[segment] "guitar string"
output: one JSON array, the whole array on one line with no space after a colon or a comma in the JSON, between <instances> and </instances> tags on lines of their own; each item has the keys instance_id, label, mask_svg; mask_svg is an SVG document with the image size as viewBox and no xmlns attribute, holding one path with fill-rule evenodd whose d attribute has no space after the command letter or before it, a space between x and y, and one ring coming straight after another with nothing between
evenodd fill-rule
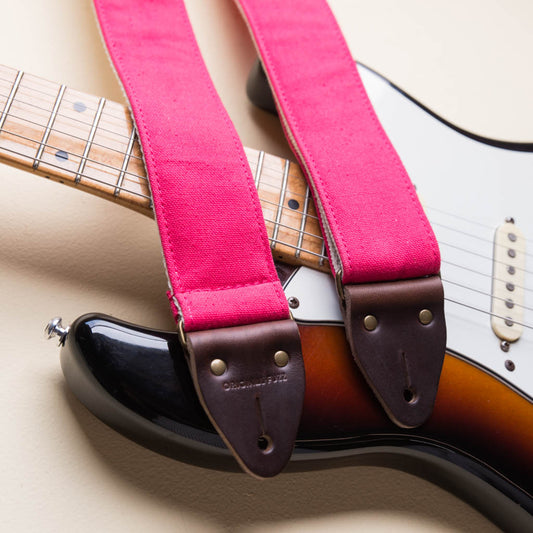
<instances>
[{"instance_id":1,"label":"guitar string","mask_svg":"<svg viewBox=\"0 0 533 533\"><path fill-rule=\"evenodd\" d=\"M435 207L424 204L424 209L428 209L442 214L452 218L452 219L456 219L461 220L467 223L478 226L491 231L494 231L494 227L484 223L479 222L457 214L448 212L439 208L435 208ZM533 239L525 238L526 243L533 244Z\"/></svg>"},{"instance_id":2,"label":"guitar string","mask_svg":"<svg viewBox=\"0 0 533 533\"><path fill-rule=\"evenodd\" d=\"M443 281L447 281L453 283L462 287L468 290L472 290L480 293L490 297L491 295L454 282L452 282L443 278ZM149 196L140 194L133 191L130 191L124 187L120 187L119 189L142 197L146 199L150 199ZM105 185L109 185L103 181L93 177L86 175L82 176L88 179ZM320 240L323 240L321 236L310 233L304 231L303 234L308 236L312 238L316 238ZM313 254L321 258L327 258L319 254L300 248L301 251ZM278 226L284 227L288 229L295 230L291 226L281 223L277 223ZM75 173L58 165L50 163L51 165L68 172ZM300 249L288 243L283 243L279 243L295 249ZM270 223L275 224L276 222L265 217L265 221ZM276 203L265 200L261 200L264 202L270 203L274 205L278 205ZM518 306L523 307L531 311L531 309L519 304L515 304ZM505 298L495 298L500 300L505 302ZM464 268L463 266L458 268ZM504 282L503 280L500 281Z\"/></svg>"},{"instance_id":3,"label":"guitar string","mask_svg":"<svg viewBox=\"0 0 533 533\"><path fill-rule=\"evenodd\" d=\"M481 272L477 270L464 266L458 264L453 262L441 259L441 263L446 264L453 267L468 271L475 274L488 278L494 281L496 281L507 284L508 280L504 280L500 278L492 277L494 275ZM533 292L533 288L529 288L519 285L513 284L516 289L520 289L529 292Z\"/></svg>"},{"instance_id":4,"label":"guitar string","mask_svg":"<svg viewBox=\"0 0 533 533\"><path fill-rule=\"evenodd\" d=\"M25 110L16 104L20 104L31 107L50 114L51 110L37 106L34 102L24 102L19 98L15 98L11 107L20 111L24 111ZM92 127L92 122L86 122L78 118L66 115L58 111L55 116L78 123L89 128ZM129 142L129 136L113 130L111 130L99 125L98 128L99 130L125 139L125 145L127 139ZM119 122L121 122L120 126L127 126L123 129L130 130L130 136L131 134L131 128L129 128L129 121L125 118ZM106 113L105 109L102 114L101 123L105 123ZM7 113L7 116L12 116L12 113ZM6 95L0 95L1 96L6 97ZM45 127L45 124L40 127Z\"/></svg>"},{"instance_id":5,"label":"guitar string","mask_svg":"<svg viewBox=\"0 0 533 533\"><path fill-rule=\"evenodd\" d=\"M509 320L508 317L504 317L492 312L473 306L463 302L459 302L452 299L446 298L444 299L456 304L494 317L503 320ZM304 252L322 259L327 259L327 257L313 251L300 249L300 250ZM275 244L278 244L293 249L297 249L299 248L291 244L283 241L277 240ZM121 189L134 195L140 196L148 200L152 200L149 196L143 195L129 190L125 188L121 187ZM82 175L86 179L108 185L108 184L90 176ZM516 321L512 321L516 324L529 329L533 329L533 326ZM76 173L58 165L50 164L50 165L72 174ZM32 159L30 156L25 156L14 151L7 149L6 150L11 151L18 155ZM466 289L470 287L461 286ZM315 236L320 239L323 237ZM490 294L485 294L490 297ZM442 280L446 282L448 280Z\"/></svg>"},{"instance_id":6,"label":"guitar string","mask_svg":"<svg viewBox=\"0 0 533 533\"><path fill-rule=\"evenodd\" d=\"M108 168L137 178L141 180L147 180L146 176L142 176L130 171L123 171L117 167L87 157L86 160ZM492 242L490 240L438 223L433 223L434 226L444 227L471 237L480 240L487 242ZM466 250L454 245L449 244L444 241L439 241L442 245L447 245L492 261L492 258L478 254L470 250ZM31 142L40 143L40 141L35 140L8 130L2 130L6 133L20 137ZM93 142L93 145L99 146L125 156L125 152L115 149ZM83 139L52 128L52 130L80 140L86 142ZM27 122L38 125L37 123L21 117L15 117ZM531 274L532 272L521 267L514 267L518 269ZM81 158L82 156L70 151L68 153L76 157ZM57 146L46 144L50 148L60 150ZM318 217L308 213L309 218L313 218L318 220ZM498 243L497 246L508 248L507 246ZM501 264L507 265L507 262L495 261ZM530 253L524 252L526 256L533 257ZM132 157L142 160L139 157L132 155ZM296 210L292 210L293 212L303 214Z\"/></svg>"},{"instance_id":7,"label":"guitar string","mask_svg":"<svg viewBox=\"0 0 533 533\"><path fill-rule=\"evenodd\" d=\"M474 255L487 260L493 263L499 263L507 267L508 263L496 260L490 257L457 246L440 240L439 245L449 246L460 251ZM117 187L112 183L83 174L84 177L114 188L118 190L127 190L123 187ZM117 172L122 172L122 170L109 164L98 161L90 158L86 158L87 161L108 168ZM40 142L17 133L4 129L3 132L38 144ZM124 171L124 174L137 178L146 180L148 179L130 171ZM45 164L49 164L56 168L60 168L69 172L73 172L71 170L48 162L42 161ZM81 159L82 156L72 152L66 152L66 153ZM518 267L514 267L518 270L531 274L529 270ZM306 217L318 220L318 217L308 213ZM57 146L47 145L48 147L57 150L61 150ZM290 212L303 215L302 211L292 210ZM278 206L277 203L264 199L263 201ZM322 236L309 234L311 236L322 239ZM140 195L137 193L133 193L138 195L146 198L146 195ZM281 206L284 211L288 208L284 206ZM297 229L291 228L295 231L301 231ZM29 158L31 156L24 156Z\"/></svg>"},{"instance_id":8,"label":"guitar string","mask_svg":"<svg viewBox=\"0 0 533 533\"><path fill-rule=\"evenodd\" d=\"M451 300L448 300L456 304L465 306L477 311L479 311L488 314L492 316L498 316L493 313L485 311L481 309L470 306L467 304L462 303ZM449 228L448 226L448 229L462 233L471 237L476 238L487 241L488 240L484 239L478 237L474 235L471 235L465 232L463 232L454 228ZM482 294L486 294L481 291L475 291L477 290L470 288L472 287L467 287L463 285L448 281L449 283L453 283L462 287L463 288L470 290L474 290L475 292L479 292ZM113 134L114 135L121 136L125 138L127 138L127 136L121 135L116 132L114 132L109 130L105 130L105 128L101 128L102 131L108 131L108 132ZM465 252L472 253L471 251L462 249L456 246L448 244L449 243L443 243L446 245L451 246ZM107 183L92 177L86 176L84 176L91 180L99 182L107 185ZM106 165L102 163L97 161L91 160L91 161L101 165L111 167L109 168L114 168L114 170L119 170L109 165ZM472 223L487 227L486 225L483 225L474 221L471 221L467 219L464 219ZM105 146L99 145L99 146L121 153L119 150L111 149L110 148ZM146 179L146 177L137 175L133 175L139 179ZM480 254L476 254L474 255L478 255L483 258L488 259L492 259ZM85 123L82 121L78 120L78 123L79 122L86 125L90 125L90 123ZM67 116L64 117L75 121L78 119L75 119L71 117L65 117ZM60 165L55 165L51 164L52 166L56 166L58 168L63 169L63 167L58 166ZM126 190L125 188L121 187L115 187L115 189L121 189ZM278 244L288 245L288 243L283 243L279 241L276 241L280 243ZM516 323L525 327L529 327L528 325ZM132 191L127 191L133 194L139 194ZM55 93L47 96L55 97ZM67 100L65 101L68 103L74 103L74 102ZM55 130L59 133L61 133L65 134L65 133L58 130ZM293 229L290 226L282 225L289 228L289 229ZM75 154L71 154L77 157L82 157ZM504 320L506 319L503 317L497 317ZM149 197L144 196L146 195L140 195L142 196L149 199ZM440 210L437 211L439 211L443 213L446 213L444 211ZM436 224L445 227L447 226L440 224ZM438 210L436 208L431 208L430 206L430 210L431 209ZM32 90L32 88L26 87L25 88ZM320 239L321 237L317 236L313 236ZM24 119L23 119L19 117L20 120L26 120ZM501 298L498 299L506 301L505 300ZM311 235L306 232L303 232L309 235ZM80 140L84 141L84 139L80 139ZM32 141L35 142L39 142L37 141ZM319 255L321 254L316 254L317 255L321 256ZM110 113L108 113L109 117ZM134 156L132 157L136 157L138 156ZM69 171L67 170L67 172L71 172ZM502 245L500 246L504 246L506 245ZM526 309L530 309L528 308L526 307ZM31 121L27 121L30 122L31 124ZM276 205L275 202L274 205Z\"/></svg>"},{"instance_id":9,"label":"guitar string","mask_svg":"<svg viewBox=\"0 0 533 533\"><path fill-rule=\"evenodd\" d=\"M102 166L104 166L113 170L119 171L123 170L105 163L88 158L85 160L96 163ZM475 253L469 250L465 250L458 247L445 242L441 241L442 244L450 246L472 254L477 255L486 259L492 260L492 258ZM492 242L484 239L475 235L472 235L457 229L448 227L448 228L458 232L481 240L485 240L487 242ZM124 157L125 153L119 150L115 149L94 143L92 143L98 146L114 151L123 155ZM141 176L137 174L127 171L123 173L139 178L137 179L142 179L146 180L147 178L145 176ZM40 142L20 135L13 132L7 132L13 135L17 135L33 142L37 143ZM15 117L22 120L41 126L40 125L27 119L20 117ZM525 269L519 267L515 267L526 272L533 273ZM71 135L69 136L76 138L80 140L85 141L85 140L75 136ZM59 130L55 130L59 133L65 134L66 135L70 135ZM70 152L73 156L78 157L82 157L77 154ZM445 227L447 227L441 224L435 223L433 225L439 225ZM318 218L311 215L307 215L311 218ZM49 147L59 149L59 148L49 145ZM501 262L499 263L507 265L507 263ZM506 247L505 245L497 245L499 246ZM531 255L526 253L526 255L532 256ZM90 125L88 122L86 125ZM132 157L137 157L136 155ZM292 211L299 212L294 210ZM445 213L442 210L440 211ZM54 127L52 130L54 131ZM276 171L279 172L279 170ZM33 104L28 104L31 105ZM110 132L113 133L115 132ZM142 158L137 158L140 159Z\"/></svg>"},{"instance_id":10,"label":"guitar string","mask_svg":"<svg viewBox=\"0 0 533 533\"><path fill-rule=\"evenodd\" d=\"M52 98L57 96L57 92L49 93L45 93L34 88L25 85L20 87L22 89L33 90L40 93L44 94ZM458 218L462 219L466 221L486 228L492 229L490 226L457 215L454 215ZM59 113L55 116L61 116L65 118L79 122L84 125L91 126L91 122L85 122ZM19 99L15 99L14 104L19 101L26 104L37 108L44 111L49 112L49 109L39 107L34 104L30 102L23 102ZM105 128L98 128L104 131L122 137L129 140L129 135L124 135L114 131L108 130L103 129ZM425 207L450 216L454 216L447 212L430 206L423 206ZM100 147L109 149L125 155L124 152L120 152L120 151L106 146L93 143ZM454 231L460 232L475 238L486 240L482 238L476 236L453 228ZM12 81L4 78L0 78L0 80L12 85ZM30 77L30 81L36 81L37 83L41 82L39 78ZM26 120L29 122L42 127L46 126L37 124L21 117L17 117L21 120ZM278 169L269 168L279 174L283 172ZM71 135L59 130L55 130L52 127L52 131L56 131L59 133L63 133L67 135ZM142 160L142 158L138 156L132 154L131 157L137 159ZM64 99L65 102L74 104L76 102ZM146 179L146 177L136 175L140 179ZM446 226L437 223L433 223L433 225L440 225L446 228ZM78 137L72 136L80 140L84 141L86 140ZM124 116L120 117L113 115L116 118L124 119ZM0 96L7 98L6 94L0 94ZM52 83L45 80L41 80L45 83ZM86 97L89 97L83 93L79 93ZM86 108L92 110L96 110L96 108ZM303 197L301 194L295 193L299 196ZM525 240L528 242L533 242L528 239ZM527 254L525 255L533 256L532 254ZM488 240L486 242L493 242ZM266 166L265 169L269 169ZM498 245L501 246L506 246L504 245Z\"/></svg>"},{"instance_id":11,"label":"guitar string","mask_svg":"<svg viewBox=\"0 0 533 533\"><path fill-rule=\"evenodd\" d=\"M478 308L474 306L465 303L459 302L453 299L445 297L444 300L457 305L468 308L472 310L486 314L492 317L504 320L508 320L507 318L496 314L486 310ZM516 321L513 321L513 323L519 326L529 329L533 329L533 325L530 325Z\"/></svg>"},{"instance_id":12,"label":"guitar string","mask_svg":"<svg viewBox=\"0 0 533 533\"><path fill-rule=\"evenodd\" d=\"M89 158L61 148L51 144L47 143L45 147L55 150L59 152L60 151L79 159L84 159L88 162L95 163L101 166L120 173L124 172L125 175L129 175L136 178L143 179L147 182L147 178L126 170L123 171L122 169L106 163ZM42 141L35 140L27 137L23 135L6 129L2 129L1 132L38 144ZM110 183L108 183L109 186L114 186ZM56 155L50 153L47 155Z\"/></svg>"},{"instance_id":13,"label":"guitar string","mask_svg":"<svg viewBox=\"0 0 533 533\"><path fill-rule=\"evenodd\" d=\"M19 90L27 90L42 94L52 99L56 97L60 86L61 85L55 84L54 92L50 93L37 89L28 85L28 83L33 83L41 81L47 82L46 81L26 74L23 79L19 88ZM62 101L73 105L80 102L86 106L86 110L91 111L96 111L98 106L93 107L82 99L97 99L99 98L67 87L67 91L79 93L82 98L74 100L69 100L66 96ZM9 84L8 91L13 86L13 80L8 80L4 78L0 77L0 82L5 82ZM118 119L123 119L124 117L122 113L117 115L109 113L109 115ZM121 110L127 110L127 107L117 102L111 102L117 106L120 106ZM0 94L0 97L5 97L5 94ZM42 86L44 83L36 83ZM18 71L14 71L16 75Z\"/></svg>"},{"instance_id":14,"label":"guitar string","mask_svg":"<svg viewBox=\"0 0 533 533\"><path fill-rule=\"evenodd\" d=\"M85 145L87 139L75 135L61 130L55 127L51 127L50 132L56 133L67 137L70 139L74 139L82 141ZM10 111L7 115L7 117L16 119L39 127L45 129L46 126L39 123L23 117L14 114ZM125 151L105 145L93 141L91 146L95 146L103 148L107 150L115 152L120 155L124 156L126 155ZM142 162L142 157L131 154L130 157L132 159L136 159ZM36 141L27 137L24 139L34 142L39 142L41 141ZM13 133L9 131L4 129L1 130L7 133ZM142 178L146 179L147 177L139 176L137 177Z\"/></svg>"},{"instance_id":15,"label":"guitar string","mask_svg":"<svg viewBox=\"0 0 533 533\"><path fill-rule=\"evenodd\" d=\"M110 186L116 190L116 186L94 177L86 174L82 174L82 177L95 182ZM118 187L118 189L140 197L149 200L152 199L147 195L130 190L125 187ZM43 161L44 164L74 174L76 172L56 164ZM323 236L304 231L303 234L315 239L323 240ZM324 255L302 249L299 251L302 251L313 254L322 259L328 259ZM483 273L457 265L453 265L459 268L463 268L478 274L483 275ZM288 225L281 223L281 226L294 231L299 231ZM270 203L273 205L277 205L276 203L263 199L262 202ZM298 248L288 244L289 243L283 243L286 245L298 250ZM16 151L5 148L4 149L17 154ZM23 155L29 159L34 159L30 156ZM274 223L274 221L266 219L267 222ZM498 281L505 282L504 280L496 280ZM442 263L447 263L444 259ZM516 288L522 288L521 286ZM530 289L524 288L526 290Z\"/></svg>"},{"instance_id":16,"label":"guitar string","mask_svg":"<svg viewBox=\"0 0 533 533\"><path fill-rule=\"evenodd\" d=\"M94 177L90 176L85 173L81 173L80 176L84 179L105 185L113 189L117 189L129 194L148 200L151 205L151 196L146 195L135 191L130 190L123 186L111 185L109 183ZM77 171L71 170L59 165L50 162L42 161L43 165L58 169L74 176L78 174ZM26 158L33 162L34 158L35 157L26 155L14 150L10 149L6 147L0 147L0 151L6 151L14 154L20 157Z\"/></svg>"},{"instance_id":17,"label":"guitar string","mask_svg":"<svg viewBox=\"0 0 533 533\"><path fill-rule=\"evenodd\" d=\"M439 240L439 245L442 245L450 247L471 255L487 260L494 264L498 264L506 266L509 266L509 262L502 261L493 259L492 257L485 256L484 254L478 253L449 243L441 240ZM533 272L525 268L513 265L515 270L523 272L529 274L533 274Z\"/></svg>"},{"instance_id":18,"label":"guitar string","mask_svg":"<svg viewBox=\"0 0 533 533\"><path fill-rule=\"evenodd\" d=\"M477 236L439 223L433 222L432 225L443 227L479 240L492 243L489 239ZM125 157L125 152L94 142L92 144L115 152ZM51 128L51 130L85 142L85 139L67 133L55 128ZM9 112L8 115L38 126L44 128L44 126L25 118L16 116ZM277 176L281 175L283 171L279 169L275 169L264 165L264 170L270 170L276 173ZM86 123L75 118L62 115L59 114L55 116L63 116L68 119L77 121L87 126L91 126L91 123ZM488 228L490 226L458 216L457 217L469 222ZM104 165L114 170L120 171L122 170L112 166L95 160L87 159L93 162ZM126 139L130 139L128 135L123 135L112 131L98 128L114 135L118 135ZM439 209L428 206L424 206L424 208L428 208L442 213L451 216L451 214ZM30 102L22 102L47 112L50 111L47 109L41 108ZM128 174L137 177L137 178L147 180L146 176L142 176L127 171ZM131 154L130 158L142 161L141 157ZM298 193L292 192L290 196L297 196L303 198L304 196ZM525 252L526 256L533 257L533 254ZM507 249L507 246L502 244L497 244L497 245ZM309 214L309 217L318 219L318 217ZM25 137L25 139L34 142L39 142ZM74 153L69 152L76 157L82 157ZM264 183L274 188L276 186ZM493 259L485 256L486 259ZM526 270L525 271L529 273L533 273ZM294 210L293 211L298 213L298 211ZM5 97L7 95L0 95ZM17 101L15 99L14 105ZM530 242L527 238L526 241ZM26 87L26 88L30 89L32 88Z\"/></svg>"},{"instance_id":19,"label":"guitar string","mask_svg":"<svg viewBox=\"0 0 533 533\"><path fill-rule=\"evenodd\" d=\"M441 276L442 281L455 285L467 290L489 297L493 300L498 300L508 304L510 300L505 298L492 295L492 294L451 280ZM283 227L289 229L295 229L291 226L289 226L271 219L264 217L265 222ZM533 308L527 306L516 302L512 301L513 306L522 308L526 310L533 311ZM295 246L285 243L285 245L298 249L303 252L309 252L304 248ZM316 238L323 242L323 237L321 236L306 233L306 235ZM496 281L503 283L507 281L498 279L488 275L488 277ZM527 289L516 285L513 287L533 292L533 289ZM476 271L472 271L476 273L483 274ZM324 259L327 259L327 256L323 256ZM447 263L443 259L442 263Z\"/></svg>"},{"instance_id":20,"label":"guitar string","mask_svg":"<svg viewBox=\"0 0 533 533\"><path fill-rule=\"evenodd\" d=\"M450 246L456 248L461 251L467 253L473 253L478 256L489 261L491 266L492 264L497 263L507 266L508 263L497 261L492 258L487 257L480 254L477 254L467 249L465 249L451 245L441 240L438 240L439 246L442 245ZM306 232L289 225L278 223L276 221L265 218L265 221L276 224L299 233L303 233L305 235L319 239L323 242L323 236ZM278 205L276 202L261 198L260 197L261 203L266 203L277 207ZM494 280L504 283L508 283L508 280L503 280L499 278L495 278L492 276L487 276ZM514 284L514 288L524 289L524 290L533 292L533 289L528 289L524 287ZM515 267L516 270L520 270L528 273L532 273L520 267ZM480 272L472 270L474 273L483 274ZM318 217L311 217L314 218L318 220ZM283 206L282 209L288 209ZM441 262L446 263L443 259ZM292 212L298 213L296 210ZM471 270L464 267L459 267L460 268L465 268Z\"/></svg>"},{"instance_id":21,"label":"guitar string","mask_svg":"<svg viewBox=\"0 0 533 533\"><path fill-rule=\"evenodd\" d=\"M110 164L95 160L89 157L85 158L88 162L92 162L115 171L141 179L147 180L146 176L141 176L133 172L120 169ZM492 258L457 246L449 243L443 240L439 240L439 244L451 247L494 262L507 266L507 262L495 260ZM435 226L440 226L476 239L491 243L493 241L453 228L437 223L431 223ZM16 136L35 143L40 143L40 141L35 140L14 132L4 129L3 132ZM94 145L111 150L125 156L125 152L107 147L103 145L93 142ZM532 274L533 272L521 267L515 267L516 269L527 273ZM81 155L68 151L67 153L77 158L81 159ZM51 144L47 144L48 148L60 150L60 148ZM307 215L309 218L318 220L318 217L308 213ZM302 211L290 210L295 213L303 215ZM522 252L527 256L532 257L532 253ZM27 122L35 124L37 123L17 117ZM508 246L498 244L497 246L504 248L508 248ZM263 200L274 205L279 205L274 202ZM281 209L286 209L284 205ZM80 140L84 141L84 139L78 138ZM57 130L60 133L65 133ZM76 138L75 136L69 136Z\"/></svg>"},{"instance_id":22,"label":"guitar string","mask_svg":"<svg viewBox=\"0 0 533 533\"><path fill-rule=\"evenodd\" d=\"M475 288L468 286L462 284L445 278L441 277L442 281L462 288L479 294L481 295L490 297L492 300L496 300L501 301L505 303L513 303L511 308L518 307L529 311L533 311L533 308L522 304L517 303L512 300L501 297L498 297Z\"/></svg>"},{"instance_id":23,"label":"guitar string","mask_svg":"<svg viewBox=\"0 0 533 533\"><path fill-rule=\"evenodd\" d=\"M18 103L34 108L38 110L46 112L48 115L51 111L51 108L44 108L39 106L32 101L25 101L19 98L21 97L16 97L13 101L12 107ZM74 121L85 126L91 127L93 122L86 122L78 118L66 115L60 112L56 113L56 117L59 117ZM130 139L127 135L111 130L101 127L101 130L119 137L122 137L126 139ZM129 126L129 122L125 116L120 119L117 117L111 117L119 120L122 124L121 125L125 124ZM109 117L109 114L104 110L101 117L105 120L106 116ZM0 97L7 98L8 96L4 94L0 94ZM22 110L19 106L18 110Z\"/></svg>"},{"instance_id":24,"label":"guitar string","mask_svg":"<svg viewBox=\"0 0 533 533\"><path fill-rule=\"evenodd\" d=\"M480 241L485 242L497 247L505 249L509 249L516 245L517 241L510 241L510 245L504 244L499 244L490 239L472 234L462 230L443 224L433 221L431 223L432 227L440 227L466 236ZM528 257L533 257L533 254L521 250L520 253Z\"/></svg>"}]
</instances>

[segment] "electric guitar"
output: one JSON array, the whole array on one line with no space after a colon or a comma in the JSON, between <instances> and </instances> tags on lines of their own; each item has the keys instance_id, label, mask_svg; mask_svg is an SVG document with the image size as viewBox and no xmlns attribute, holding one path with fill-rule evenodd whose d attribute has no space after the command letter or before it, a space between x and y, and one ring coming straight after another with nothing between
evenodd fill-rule
<instances>
[{"instance_id":1,"label":"electric guitar","mask_svg":"<svg viewBox=\"0 0 533 533\"><path fill-rule=\"evenodd\" d=\"M300 326L307 378L304 412L291 469L305 469L344 464L355 456L378 453L385 463L416 470L420 464L432 466L422 473L447 487L453 482L454 491L504 527L530 527L533 510L533 270L532 254L533 212L529 203L533 165L533 144L513 144L479 138L442 121L372 71L360 66L361 76L380 119L415 184L440 243L448 332L448 348L433 416L424 426L411 430L396 428L381 410L354 363L345 340L342 321L313 201L298 165L257 150L245 149L259 194L274 258L294 317ZM77 396L100 418L119 431L166 455L215 468L233 469L233 461L199 407L176 333L151 331L92 314L78 319L66 333L56 322L50 328L63 335L62 364L66 379ZM129 113L123 106L0 66L0 160L97 195L151 216L151 199L143 161Z\"/></svg>"}]
</instances>

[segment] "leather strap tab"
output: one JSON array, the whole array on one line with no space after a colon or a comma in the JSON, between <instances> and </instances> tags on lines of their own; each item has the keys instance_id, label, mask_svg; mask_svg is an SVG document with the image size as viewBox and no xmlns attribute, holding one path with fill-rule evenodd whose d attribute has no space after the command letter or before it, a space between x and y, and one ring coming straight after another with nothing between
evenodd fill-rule
<instances>
[{"instance_id":1,"label":"leather strap tab","mask_svg":"<svg viewBox=\"0 0 533 533\"><path fill-rule=\"evenodd\" d=\"M234 453L242 467L253 476L264 478L274 476L282 470L290 458L302 411L305 385L304 367L301 353L299 331L293 320L287 320L188 333L187 338L191 372L200 400L215 427L227 445Z\"/></svg>"},{"instance_id":2,"label":"leather strap tab","mask_svg":"<svg viewBox=\"0 0 533 533\"><path fill-rule=\"evenodd\" d=\"M446 347L446 329L444 317L443 287L439 275L417 279L344 286L345 310L345 322L348 340L357 363L390 418L398 425L404 427L417 427L428 419L433 409Z\"/></svg>"}]
</instances>

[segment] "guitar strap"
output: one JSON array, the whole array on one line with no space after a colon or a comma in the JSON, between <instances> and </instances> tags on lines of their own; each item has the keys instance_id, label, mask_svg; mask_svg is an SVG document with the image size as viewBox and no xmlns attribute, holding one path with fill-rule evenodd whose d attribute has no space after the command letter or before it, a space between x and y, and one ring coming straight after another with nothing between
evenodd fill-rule
<instances>
[{"instance_id":1,"label":"guitar strap","mask_svg":"<svg viewBox=\"0 0 533 533\"><path fill-rule=\"evenodd\" d=\"M95 0L96 13L107 49L129 100L144 154L170 287L169 295L189 358L189 365L198 395L211 420L244 469L260 478L278 474L290 458L302 410L305 378L298 328L290 317L288 305L274 267L257 192L238 136L217 95L202 59L182 0Z\"/></svg>"},{"instance_id":2,"label":"guitar strap","mask_svg":"<svg viewBox=\"0 0 533 533\"><path fill-rule=\"evenodd\" d=\"M344 311L347 336L357 363L391 419L400 426L413 427L422 424L432 412L445 351L446 334L443 310L443 290L439 275L440 257L437 242L404 167L381 126L366 93L353 60L335 19L325 0L236 0L248 25L269 81L286 135L307 177L317 206L330 260Z\"/></svg>"}]
</instances>

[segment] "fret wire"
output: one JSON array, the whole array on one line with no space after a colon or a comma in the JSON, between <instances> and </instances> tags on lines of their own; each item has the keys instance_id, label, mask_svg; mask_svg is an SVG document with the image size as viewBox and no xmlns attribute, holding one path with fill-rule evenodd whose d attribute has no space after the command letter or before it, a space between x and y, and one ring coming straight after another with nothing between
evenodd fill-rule
<instances>
[{"instance_id":1,"label":"fret wire","mask_svg":"<svg viewBox=\"0 0 533 533\"><path fill-rule=\"evenodd\" d=\"M19 70L13 84L0 118L0 132L1 132L13 101L16 94L20 85L24 72L21 70Z\"/></svg>"},{"instance_id":2,"label":"fret wire","mask_svg":"<svg viewBox=\"0 0 533 533\"><path fill-rule=\"evenodd\" d=\"M38 149L33 164L33 169L37 169L41 159L46 144L50 135L52 128L54 122L60 105L65 91L66 87L65 85L61 85L57 96L55 101L54 106Z\"/></svg>"},{"instance_id":3,"label":"fret wire","mask_svg":"<svg viewBox=\"0 0 533 533\"><path fill-rule=\"evenodd\" d=\"M279 224L281 220L281 215L282 213L286 190L290 162L286 159L283 175L280 195L278 204L278 208L276 216L276 220L272 236L271 248L275 248L278 234L279 230Z\"/></svg>"},{"instance_id":4,"label":"fret wire","mask_svg":"<svg viewBox=\"0 0 533 533\"><path fill-rule=\"evenodd\" d=\"M56 128L52 128L51 132L66 136L70 138L86 142L85 138L72 134ZM8 116L27 123L40 127L45 127L44 125L38 122L33 121L27 118L22 117L13 113L9 113ZM115 152L123 156L125 155L125 151L105 145L93 141L93 146L101 147L107 150ZM143 161L142 157L131 154L131 158ZM56 116L59 116L65 118L70 118L58 113ZM98 130L102 131L101 126ZM129 145L129 139L128 142Z\"/></svg>"},{"instance_id":5,"label":"fret wire","mask_svg":"<svg viewBox=\"0 0 533 533\"><path fill-rule=\"evenodd\" d=\"M87 158L87 162L94 163L109 169L117 171L120 171L120 169L109 164L104 162L89 158ZM3 130L6 134L27 140L34 143L39 143L39 141L8 130ZM127 171L124 173L140 180L148 181L147 177ZM64 150L66 154L81 158L82 156L73 152L67 151ZM47 144L47 147L52 149L59 150L63 150L63 149L54 145ZM125 152L118 152L123 154ZM93 142L93 146L95 145Z\"/></svg>"},{"instance_id":6,"label":"fret wire","mask_svg":"<svg viewBox=\"0 0 533 533\"><path fill-rule=\"evenodd\" d=\"M99 105L94 118L89 135L79 166L78 171L76 175L75 182L78 184L81 178L81 174L84 171L87 159L96 131L101 115L104 106L106 102L106 98L100 98Z\"/></svg>"},{"instance_id":7,"label":"fret wire","mask_svg":"<svg viewBox=\"0 0 533 533\"><path fill-rule=\"evenodd\" d=\"M43 165L44 164L53 168L56 168L70 174L76 174L76 172L59 165L49 162L43 161ZM20 157L33 160L33 157L21 153L15 150L0 146L0 151L6 151L14 154ZM151 197L147 195L122 187L121 189L125 192L151 201ZM114 187L107 182L91 176L84 174L81 176L89 181L93 181L110 187Z\"/></svg>"},{"instance_id":8,"label":"fret wire","mask_svg":"<svg viewBox=\"0 0 533 533\"><path fill-rule=\"evenodd\" d=\"M136 133L135 128L132 128L130 139L128 145L124 158L122 166L117 182L114 193L113 192L114 196L118 196L121 189L125 174L130 160L131 154L134 144Z\"/></svg>"},{"instance_id":9,"label":"fret wire","mask_svg":"<svg viewBox=\"0 0 533 533\"><path fill-rule=\"evenodd\" d=\"M255 185L256 189L259 189L259 185L260 183L263 164L263 163L265 152L260 150L258 158L254 182L255 180Z\"/></svg>"},{"instance_id":10,"label":"fret wire","mask_svg":"<svg viewBox=\"0 0 533 533\"><path fill-rule=\"evenodd\" d=\"M306 189L304 205L301 221L299 232L298 242L297 246L299 248L296 253L296 257L300 257L300 250L302 245L307 218L308 206L309 202L310 190L308 186L306 186Z\"/></svg>"},{"instance_id":11,"label":"fret wire","mask_svg":"<svg viewBox=\"0 0 533 533\"><path fill-rule=\"evenodd\" d=\"M325 239L323 239L323 241L321 253L321 257L319 263L320 267L324 265L324 262L327 257L327 251L325 241Z\"/></svg>"}]
</instances>

